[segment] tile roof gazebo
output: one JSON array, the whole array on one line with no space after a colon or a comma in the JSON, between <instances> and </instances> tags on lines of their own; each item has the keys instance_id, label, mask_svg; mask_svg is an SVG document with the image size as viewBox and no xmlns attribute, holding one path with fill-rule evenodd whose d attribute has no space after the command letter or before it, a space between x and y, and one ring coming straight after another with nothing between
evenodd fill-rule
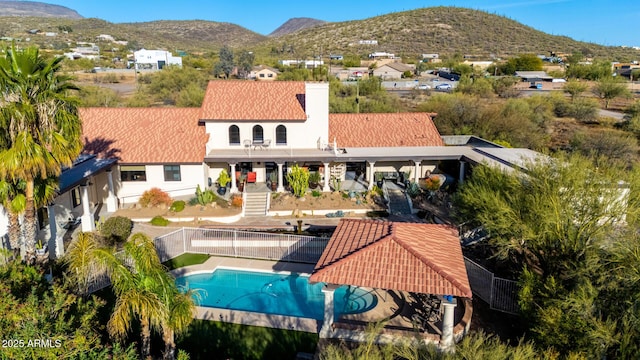
<instances>
[{"instance_id":1,"label":"tile roof gazebo","mask_svg":"<svg viewBox=\"0 0 640 360\"><path fill-rule=\"evenodd\" d=\"M310 282L323 282L329 284L325 290L325 319L321 333L326 336L330 333L333 320L332 287L339 285L346 285L438 295L450 295L454 297L471 298L472 294L467 275L457 230L446 225L374 221L376 220L345 219L341 220L310 277ZM442 302L445 306L441 345L450 346L453 341L453 311L456 300Z\"/></svg>"}]
</instances>

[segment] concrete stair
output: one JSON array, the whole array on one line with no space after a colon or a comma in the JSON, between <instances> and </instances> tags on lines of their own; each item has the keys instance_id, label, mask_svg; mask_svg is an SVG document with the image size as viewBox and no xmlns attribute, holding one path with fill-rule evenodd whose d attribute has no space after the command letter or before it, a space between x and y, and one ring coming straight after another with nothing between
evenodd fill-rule
<instances>
[{"instance_id":1,"label":"concrete stair","mask_svg":"<svg viewBox=\"0 0 640 360\"><path fill-rule=\"evenodd\" d=\"M411 215L411 210L403 190L397 189L393 189L387 188L387 191L389 199L389 205L390 211L392 215Z\"/></svg>"},{"instance_id":2,"label":"concrete stair","mask_svg":"<svg viewBox=\"0 0 640 360\"><path fill-rule=\"evenodd\" d=\"M246 193L245 204L244 217L252 217L265 216L268 210L267 207L267 198L271 194L267 192L255 192L253 193Z\"/></svg>"}]
</instances>

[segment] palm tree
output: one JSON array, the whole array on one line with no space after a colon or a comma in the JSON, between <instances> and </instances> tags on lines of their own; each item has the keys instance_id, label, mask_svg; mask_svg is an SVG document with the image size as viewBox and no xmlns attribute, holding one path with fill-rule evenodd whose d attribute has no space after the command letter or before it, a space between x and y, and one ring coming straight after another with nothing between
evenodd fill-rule
<instances>
[{"instance_id":1,"label":"palm tree","mask_svg":"<svg viewBox=\"0 0 640 360\"><path fill-rule=\"evenodd\" d=\"M122 339L131 330L132 320L139 320L141 325L141 356L146 359L150 353L151 329L161 332L165 344L164 359L175 359L175 336L185 332L193 319L195 308L193 291L182 292L175 283L175 279L160 262L153 241L143 233L135 233L125 245L122 252L116 253L113 248L101 247L93 233L81 233L69 248L65 258L70 278L77 284L79 293L87 295L92 282L96 280L95 274L107 273L110 279L117 299L114 309L107 326L110 335Z\"/></svg>"},{"instance_id":2,"label":"palm tree","mask_svg":"<svg viewBox=\"0 0 640 360\"><path fill-rule=\"evenodd\" d=\"M0 60L0 121L3 125L0 136L0 179L15 182L25 180L25 207L24 232L27 257L31 257L35 251L37 225L35 197L35 180L59 175L63 166L70 166L82 150L81 123L78 114L76 101L67 96L68 90L78 89L69 82L70 77L58 73L61 67L62 58L47 60L40 55L36 47L17 51L14 44Z\"/></svg>"},{"instance_id":3,"label":"palm tree","mask_svg":"<svg viewBox=\"0 0 640 360\"><path fill-rule=\"evenodd\" d=\"M89 293L91 283L96 279L95 274L106 273L111 281L113 289L117 299L114 309L107 326L110 335L117 338L123 339L131 329L133 320L139 320L141 325L141 352L142 358L148 358L150 353L151 328L160 331L162 321L169 317L166 306L156 291L171 279L160 262L151 239L143 233L135 233L124 246L123 252L115 252L114 248L101 247L93 233L82 233L71 245L65 257L68 268L70 278L77 283L79 292L85 295Z\"/></svg>"},{"instance_id":4,"label":"palm tree","mask_svg":"<svg viewBox=\"0 0 640 360\"><path fill-rule=\"evenodd\" d=\"M175 353L176 347L175 340L175 336L184 333L193 320L195 309L195 304L193 298L196 293L192 290L184 292L179 289L175 283L175 279L167 273L170 278L169 286L162 288L163 301L167 307L167 316L162 322L162 335L165 345L165 349L163 355L163 359L167 360L171 360L175 359Z\"/></svg>"},{"instance_id":5,"label":"palm tree","mask_svg":"<svg viewBox=\"0 0 640 360\"><path fill-rule=\"evenodd\" d=\"M21 235L20 228L19 217L24 211L26 206L24 192L25 183L23 181L15 182L0 180L0 203L7 212L8 218L8 231L10 247L15 252L20 249L20 241Z\"/></svg>"}]
</instances>

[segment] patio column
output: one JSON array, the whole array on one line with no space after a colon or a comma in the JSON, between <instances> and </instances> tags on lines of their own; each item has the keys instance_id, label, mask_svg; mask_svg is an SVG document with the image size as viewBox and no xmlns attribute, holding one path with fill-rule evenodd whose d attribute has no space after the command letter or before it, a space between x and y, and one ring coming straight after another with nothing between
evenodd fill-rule
<instances>
[{"instance_id":1,"label":"patio column","mask_svg":"<svg viewBox=\"0 0 640 360\"><path fill-rule=\"evenodd\" d=\"M230 191L231 193L235 193L238 192L236 174L236 164L234 163L230 163L231 175L231 187Z\"/></svg>"},{"instance_id":2,"label":"patio column","mask_svg":"<svg viewBox=\"0 0 640 360\"><path fill-rule=\"evenodd\" d=\"M333 328L332 326L334 322L334 291L339 286L331 284L326 284L321 290L324 295L324 315L322 327L319 334L320 338L330 338Z\"/></svg>"},{"instance_id":3,"label":"patio column","mask_svg":"<svg viewBox=\"0 0 640 360\"><path fill-rule=\"evenodd\" d=\"M453 351L455 345L453 332L454 326L454 311L457 304L457 299L450 296L445 296L442 302L442 306L444 307L444 312L442 322L442 333L440 342L440 346L443 351Z\"/></svg>"},{"instance_id":4,"label":"patio column","mask_svg":"<svg viewBox=\"0 0 640 360\"><path fill-rule=\"evenodd\" d=\"M330 163L323 163L324 169L324 179L323 192L330 192L331 190L329 185L330 171L329 167Z\"/></svg>"},{"instance_id":5,"label":"patio column","mask_svg":"<svg viewBox=\"0 0 640 360\"><path fill-rule=\"evenodd\" d=\"M117 199L115 195L114 187L112 170L110 168L106 171L108 183L108 196L106 201L107 211L107 212L112 213L116 211L117 209Z\"/></svg>"},{"instance_id":6,"label":"patio column","mask_svg":"<svg viewBox=\"0 0 640 360\"><path fill-rule=\"evenodd\" d=\"M414 180L417 184L418 183L420 176L420 170L421 160L413 160L415 165L414 172Z\"/></svg>"},{"instance_id":7,"label":"patio column","mask_svg":"<svg viewBox=\"0 0 640 360\"><path fill-rule=\"evenodd\" d=\"M459 184L461 184L464 182L465 168L466 162L462 160L460 160L459 173Z\"/></svg>"},{"instance_id":8,"label":"patio column","mask_svg":"<svg viewBox=\"0 0 640 360\"><path fill-rule=\"evenodd\" d=\"M95 229L95 225L93 220L93 216L91 212L89 200L88 185L89 187L88 181L85 181L81 186L81 195L82 201L83 213L81 217L81 222L82 226L81 228L83 232L90 232Z\"/></svg>"},{"instance_id":9,"label":"patio column","mask_svg":"<svg viewBox=\"0 0 640 360\"><path fill-rule=\"evenodd\" d=\"M50 238L47 245L49 250L49 256L51 259L55 259L64 255L64 251L63 238L58 239L57 232L57 225L54 206L52 204L47 206L48 218L49 220Z\"/></svg>"},{"instance_id":10,"label":"patio column","mask_svg":"<svg viewBox=\"0 0 640 360\"><path fill-rule=\"evenodd\" d=\"M278 169L278 183L277 192L280 193L284 192L284 188L283 181L284 178L283 173L283 163L277 163Z\"/></svg>"},{"instance_id":11,"label":"patio column","mask_svg":"<svg viewBox=\"0 0 640 360\"><path fill-rule=\"evenodd\" d=\"M368 161L369 166L368 181L368 190L372 190L375 182L374 177L374 169L375 161Z\"/></svg>"}]
</instances>

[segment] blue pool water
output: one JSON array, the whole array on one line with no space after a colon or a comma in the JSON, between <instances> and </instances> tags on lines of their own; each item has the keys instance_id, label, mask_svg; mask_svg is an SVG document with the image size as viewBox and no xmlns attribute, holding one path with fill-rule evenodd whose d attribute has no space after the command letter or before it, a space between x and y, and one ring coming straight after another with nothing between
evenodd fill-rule
<instances>
[{"instance_id":1,"label":"blue pool water","mask_svg":"<svg viewBox=\"0 0 640 360\"><path fill-rule=\"evenodd\" d=\"M177 284L187 289L199 289L200 297L199 306L238 310L307 318L322 320L324 311L324 295L321 291L323 283L309 284L308 276L295 273L289 273L283 274L222 269L216 269L213 273L199 274L185 276L175 279ZM334 291L335 318L342 314L350 314L363 312L372 309L377 303L377 297L372 293L356 287L342 286Z\"/></svg>"}]
</instances>

